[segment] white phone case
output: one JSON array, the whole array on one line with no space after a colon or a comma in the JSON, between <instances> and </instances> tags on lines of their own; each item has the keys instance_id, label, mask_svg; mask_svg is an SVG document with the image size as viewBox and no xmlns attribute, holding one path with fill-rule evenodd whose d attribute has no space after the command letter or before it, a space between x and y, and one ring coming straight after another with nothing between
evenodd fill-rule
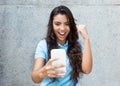
<instances>
[{"instance_id":1,"label":"white phone case","mask_svg":"<svg viewBox=\"0 0 120 86\"><path fill-rule=\"evenodd\" d=\"M59 59L53 62L52 65L58 65L62 64L66 65L66 51L63 49L52 49L51 52L51 58L59 58ZM66 67L61 67L63 68L56 69L56 71L65 71L66 73ZM63 73L63 75L64 75L64 74Z\"/></svg>"}]
</instances>

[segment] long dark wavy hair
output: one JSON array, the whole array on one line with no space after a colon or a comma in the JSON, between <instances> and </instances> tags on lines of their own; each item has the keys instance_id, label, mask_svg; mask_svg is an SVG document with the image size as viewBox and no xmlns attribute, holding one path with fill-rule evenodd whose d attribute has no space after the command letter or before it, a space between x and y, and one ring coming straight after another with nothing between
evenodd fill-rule
<instances>
[{"instance_id":1,"label":"long dark wavy hair","mask_svg":"<svg viewBox=\"0 0 120 86\"><path fill-rule=\"evenodd\" d=\"M74 82L74 86L75 86L78 81L79 75L82 71L81 62L82 64L82 52L80 43L78 41L78 34L76 26L72 13L69 9L68 7L62 5L60 6L59 6L53 9L53 11L51 12L48 24L48 29L46 37L46 40L48 48L48 59L52 58L50 57L50 53L51 49L55 49L58 48L56 35L55 34L53 30L53 20L54 16L58 15L59 14L66 15L66 16L68 19L70 29L70 33L69 33L67 38L68 42L68 46L67 55L68 55L70 64L72 68L71 74L71 78L69 79L72 79Z\"/></svg>"}]
</instances>

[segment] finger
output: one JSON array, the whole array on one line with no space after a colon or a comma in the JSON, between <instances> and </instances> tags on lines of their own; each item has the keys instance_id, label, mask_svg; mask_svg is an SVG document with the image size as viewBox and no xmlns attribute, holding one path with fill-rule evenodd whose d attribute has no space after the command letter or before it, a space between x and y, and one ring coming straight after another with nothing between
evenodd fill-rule
<instances>
[{"instance_id":1,"label":"finger","mask_svg":"<svg viewBox=\"0 0 120 86\"><path fill-rule=\"evenodd\" d=\"M83 28L85 28L87 26L83 24L79 25L78 26L78 27Z\"/></svg>"},{"instance_id":2,"label":"finger","mask_svg":"<svg viewBox=\"0 0 120 86\"><path fill-rule=\"evenodd\" d=\"M44 70L49 71L49 70L53 70L64 67L66 66L62 64L60 65L55 65L57 66L50 65L52 66L46 66Z\"/></svg>"},{"instance_id":3,"label":"finger","mask_svg":"<svg viewBox=\"0 0 120 86\"><path fill-rule=\"evenodd\" d=\"M62 75L56 75L56 78L61 78L65 76Z\"/></svg>"},{"instance_id":4,"label":"finger","mask_svg":"<svg viewBox=\"0 0 120 86\"><path fill-rule=\"evenodd\" d=\"M57 71L56 74L58 75L62 75L66 73L66 71Z\"/></svg>"},{"instance_id":5,"label":"finger","mask_svg":"<svg viewBox=\"0 0 120 86\"><path fill-rule=\"evenodd\" d=\"M78 25L79 30L81 30L86 29L86 25Z\"/></svg>"},{"instance_id":6,"label":"finger","mask_svg":"<svg viewBox=\"0 0 120 86\"><path fill-rule=\"evenodd\" d=\"M41 70L41 72L43 72L47 71L46 67L43 67Z\"/></svg>"},{"instance_id":7,"label":"finger","mask_svg":"<svg viewBox=\"0 0 120 86\"><path fill-rule=\"evenodd\" d=\"M49 79L50 78L55 78L59 76L52 74L48 74Z\"/></svg>"},{"instance_id":8,"label":"finger","mask_svg":"<svg viewBox=\"0 0 120 86\"><path fill-rule=\"evenodd\" d=\"M47 63L48 64L52 64L52 62L58 60L60 58L54 58L50 59Z\"/></svg>"},{"instance_id":9,"label":"finger","mask_svg":"<svg viewBox=\"0 0 120 86\"><path fill-rule=\"evenodd\" d=\"M77 31L81 33L83 29L83 25L76 25L77 29Z\"/></svg>"},{"instance_id":10,"label":"finger","mask_svg":"<svg viewBox=\"0 0 120 86\"><path fill-rule=\"evenodd\" d=\"M66 66L63 64L59 64L61 65L53 65L55 66L52 65L50 69L53 70L60 68L62 68Z\"/></svg>"},{"instance_id":11,"label":"finger","mask_svg":"<svg viewBox=\"0 0 120 86\"><path fill-rule=\"evenodd\" d=\"M58 75L62 75L66 73L66 71L60 71L54 70L51 70L47 71L47 74L51 74Z\"/></svg>"},{"instance_id":12,"label":"finger","mask_svg":"<svg viewBox=\"0 0 120 86\"><path fill-rule=\"evenodd\" d=\"M56 74L56 71L52 70L47 71L48 74Z\"/></svg>"},{"instance_id":13,"label":"finger","mask_svg":"<svg viewBox=\"0 0 120 86\"><path fill-rule=\"evenodd\" d=\"M60 75L48 74L48 77L51 78L62 78L63 76L64 75Z\"/></svg>"}]
</instances>

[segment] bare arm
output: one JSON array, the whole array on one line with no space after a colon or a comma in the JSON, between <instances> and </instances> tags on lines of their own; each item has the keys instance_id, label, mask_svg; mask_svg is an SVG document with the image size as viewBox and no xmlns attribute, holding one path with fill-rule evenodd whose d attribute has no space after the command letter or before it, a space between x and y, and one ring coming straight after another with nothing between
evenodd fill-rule
<instances>
[{"instance_id":1,"label":"bare arm","mask_svg":"<svg viewBox=\"0 0 120 86\"><path fill-rule=\"evenodd\" d=\"M92 68L92 54L90 46L90 42L89 39L84 39L84 48L82 60L82 68L83 72L88 74L89 73L91 72Z\"/></svg>"},{"instance_id":2,"label":"bare arm","mask_svg":"<svg viewBox=\"0 0 120 86\"><path fill-rule=\"evenodd\" d=\"M84 48L82 60L82 68L83 72L87 74L91 72L92 68L92 53L90 45L90 41L87 33L86 26L84 25L80 25L78 26L77 27L78 31L79 31L83 38L84 42Z\"/></svg>"},{"instance_id":3,"label":"bare arm","mask_svg":"<svg viewBox=\"0 0 120 86\"><path fill-rule=\"evenodd\" d=\"M41 72L42 74L41 70L44 65L44 59L42 58L38 58L40 59L35 59L34 65L32 73L32 80L36 83L38 83L42 81L43 79L42 75Z\"/></svg>"}]
</instances>

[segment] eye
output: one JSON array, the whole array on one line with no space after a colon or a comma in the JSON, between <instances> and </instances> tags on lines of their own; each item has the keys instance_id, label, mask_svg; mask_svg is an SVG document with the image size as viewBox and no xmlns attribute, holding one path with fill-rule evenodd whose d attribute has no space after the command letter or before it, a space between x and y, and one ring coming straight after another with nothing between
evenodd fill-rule
<instances>
[{"instance_id":1,"label":"eye","mask_svg":"<svg viewBox=\"0 0 120 86\"><path fill-rule=\"evenodd\" d=\"M69 25L68 21L67 23L65 23L66 26L70 26Z\"/></svg>"},{"instance_id":2,"label":"eye","mask_svg":"<svg viewBox=\"0 0 120 86\"><path fill-rule=\"evenodd\" d=\"M59 26L61 24L58 22L53 23L57 26Z\"/></svg>"}]
</instances>

